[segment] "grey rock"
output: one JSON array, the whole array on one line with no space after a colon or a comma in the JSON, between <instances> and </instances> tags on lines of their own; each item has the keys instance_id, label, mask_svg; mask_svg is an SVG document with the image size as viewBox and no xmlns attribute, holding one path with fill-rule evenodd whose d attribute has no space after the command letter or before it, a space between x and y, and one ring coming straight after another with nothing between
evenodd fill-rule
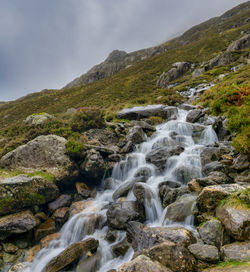
<instances>
[{"instance_id":1,"label":"grey rock","mask_svg":"<svg viewBox=\"0 0 250 272\"><path fill-rule=\"evenodd\" d=\"M204 73L204 68L198 68L194 70L192 74L192 77L195 78L199 77L200 76Z\"/></svg>"},{"instance_id":2,"label":"grey rock","mask_svg":"<svg viewBox=\"0 0 250 272\"><path fill-rule=\"evenodd\" d=\"M130 243L128 243L126 236L124 239L116 243L111 247L114 255L117 257L122 256L124 256L130 247Z\"/></svg>"},{"instance_id":3,"label":"grey rock","mask_svg":"<svg viewBox=\"0 0 250 272\"><path fill-rule=\"evenodd\" d=\"M144 132L142 128L138 126L134 127L132 127L129 131L126 137L126 140L131 142L135 145L135 144L139 144L145 141L146 141L146 137Z\"/></svg>"},{"instance_id":4,"label":"grey rock","mask_svg":"<svg viewBox=\"0 0 250 272\"><path fill-rule=\"evenodd\" d=\"M235 242L231 244L224 245L222 248L222 257L224 261L244 261L249 260L250 256L250 241L246 241L244 242Z\"/></svg>"},{"instance_id":5,"label":"grey rock","mask_svg":"<svg viewBox=\"0 0 250 272\"><path fill-rule=\"evenodd\" d=\"M250 46L250 34L248 34L239 39L233 42L228 46L227 51L228 52L230 52L238 50L244 49Z\"/></svg>"},{"instance_id":6,"label":"grey rock","mask_svg":"<svg viewBox=\"0 0 250 272\"><path fill-rule=\"evenodd\" d=\"M186 118L186 121L192 123L194 123L198 121L201 117L205 116L205 112L201 110L195 109L193 110L191 110L188 114Z\"/></svg>"},{"instance_id":7,"label":"grey rock","mask_svg":"<svg viewBox=\"0 0 250 272\"><path fill-rule=\"evenodd\" d=\"M210 60L208 65L208 69L212 69L218 66L228 65L229 64L233 62L233 57L231 53L232 52L226 52L222 54L221 54Z\"/></svg>"},{"instance_id":8,"label":"grey rock","mask_svg":"<svg viewBox=\"0 0 250 272\"><path fill-rule=\"evenodd\" d=\"M219 171L224 172L225 170L225 166L221 164L221 163L217 161L212 161L214 162L211 162L205 165L202 169L202 170L205 175L209 175L212 172L216 172L214 171L218 172Z\"/></svg>"},{"instance_id":9,"label":"grey rock","mask_svg":"<svg viewBox=\"0 0 250 272\"><path fill-rule=\"evenodd\" d=\"M196 180L200 186L204 187L208 186L213 185L227 184L232 183L232 179L225 174L225 173L217 171L212 171L214 172L210 172L208 176L206 177L196 179Z\"/></svg>"},{"instance_id":10,"label":"grey rock","mask_svg":"<svg viewBox=\"0 0 250 272\"><path fill-rule=\"evenodd\" d=\"M50 120L56 119L55 118L55 117L51 115L46 113L41 113L43 114L32 115L28 116L23 122L28 125L33 126L43 125Z\"/></svg>"},{"instance_id":11,"label":"grey rock","mask_svg":"<svg viewBox=\"0 0 250 272\"><path fill-rule=\"evenodd\" d=\"M249 168L249 156L247 155L241 154L234 160L232 168L240 171L244 170Z\"/></svg>"},{"instance_id":12,"label":"grey rock","mask_svg":"<svg viewBox=\"0 0 250 272\"><path fill-rule=\"evenodd\" d=\"M161 186L159 191L160 197L162 201L162 204L164 208L168 206L169 205L174 202L183 195L191 192L189 190L187 187L185 187L171 188L163 186Z\"/></svg>"},{"instance_id":13,"label":"grey rock","mask_svg":"<svg viewBox=\"0 0 250 272\"><path fill-rule=\"evenodd\" d=\"M71 203L71 199L72 199L71 195L63 194L64 195L60 195L59 198L58 198L54 201L48 204L48 207L51 212L53 212L59 208L65 207L69 207Z\"/></svg>"},{"instance_id":14,"label":"grey rock","mask_svg":"<svg viewBox=\"0 0 250 272\"><path fill-rule=\"evenodd\" d=\"M180 183L186 184L193 179L196 179L200 177L201 176L201 172L199 168L194 166L191 168L188 166L183 165L178 167L173 171L173 174Z\"/></svg>"},{"instance_id":15,"label":"grey rock","mask_svg":"<svg viewBox=\"0 0 250 272\"><path fill-rule=\"evenodd\" d=\"M151 201L151 200L154 196L150 188L147 184L141 183L136 183L133 187L133 192L137 200L140 204L144 205L145 201L147 201L147 204L145 205L150 205Z\"/></svg>"},{"instance_id":16,"label":"grey rock","mask_svg":"<svg viewBox=\"0 0 250 272\"><path fill-rule=\"evenodd\" d=\"M188 248L191 253L199 260L204 261L210 263L215 263L219 261L219 255L217 247L211 245L193 244L188 247Z\"/></svg>"},{"instance_id":17,"label":"grey rock","mask_svg":"<svg viewBox=\"0 0 250 272\"><path fill-rule=\"evenodd\" d=\"M107 220L109 227L111 227L115 229L126 229L127 225L128 222L133 221L138 221L143 222L145 219L145 212L143 206L142 207L139 203L132 201L124 201L126 202L116 203L112 204L109 208L107 212Z\"/></svg>"}]
</instances>

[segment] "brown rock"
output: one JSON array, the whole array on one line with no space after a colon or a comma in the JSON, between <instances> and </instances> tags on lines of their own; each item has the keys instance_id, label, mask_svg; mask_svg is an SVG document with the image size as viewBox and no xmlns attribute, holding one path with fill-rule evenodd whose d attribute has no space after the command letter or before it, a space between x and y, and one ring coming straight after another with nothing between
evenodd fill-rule
<instances>
[{"instance_id":1,"label":"brown rock","mask_svg":"<svg viewBox=\"0 0 250 272\"><path fill-rule=\"evenodd\" d=\"M34 234L35 240L38 241L42 238L43 238L48 235L56 232L56 230L55 223L53 219L50 218L43 223L38 226L39 227L35 229Z\"/></svg>"},{"instance_id":2,"label":"brown rock","mask_svg":"<svg viewBox=\"0 0 250 272\"><path fill-rule=\"evenodd\" d=\"M48 207L51 212L53 212L58 209L62 207L69 207L71 203L71 197L72 199L71 195L68 195L64 194L62 195L61 195L54 201L48 204Z\"/></svg>"},{"instance_id":3,"label":"brown rock","mask_svg":"<svg viewBox=\"0 0 250 272\"><path fill-rule=\"evenodd\" d=\"M52 217L55 221L56 223L63 224L68 220L69 216L69 209L68 207L58 208L53 214Z\"/></svg>"},{"instance_id":4,"label":"brown rock","mask_svg":"<svg viewBox=\"0 0 250 272\"><path fill-rule=\"evenodd\" d=\"M76 187L77 193L86 198L90 197L91 195L91 193L87 185L84 183L77 182L76 185Z\"/></svg>"},{"instance_id":5,"label":"brown rock","mask_svg":"<svg viewBox=\"0 0 250 272\"><path fill-rule=\"evenodd\" d=\"M189 188L191 192L195 192L200 193L203 189L196 180L197 179L192 179L188 184L188 188Z\"/></svg>"},{"instance_id":6,"label":"brown rock","mask_svg":"<svg viewBox=\"0 0 250 272\"><path fill-rule=\"evenodd\" d=\"M27 254L26 261L31 263L31 261L32 263L36 255L41 249L41 245L39 244L33 247L28 250L26 256Z\"/></svg>"},{"instance_id":7,"label":"brown rock","mask_svg":"<svg viewBox=\"0 0 250 272\"><path fill-rule=\"evenodd\" d=\"M59 233L61 232L57 232L57 233L50 234L45 237L42 239L41 238L40 245L41 243L41 248L47 247L52 240L57 240L59 239L61 234Z\"/></svg>"}]
</instances>

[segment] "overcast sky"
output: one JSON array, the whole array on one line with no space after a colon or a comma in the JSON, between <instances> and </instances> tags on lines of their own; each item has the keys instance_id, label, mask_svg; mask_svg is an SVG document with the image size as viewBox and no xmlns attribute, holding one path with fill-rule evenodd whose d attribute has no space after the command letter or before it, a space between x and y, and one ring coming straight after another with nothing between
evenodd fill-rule
<instances>
[{"instance_id":1,"label":"overcast sky","mask_svg":"<svg viewBox=\"0 0 250 272\"><path fill-rule=\"evenodd\" d=\"M88 70L94 65L103 61L112 50L117 49L124 50L128 52L152 46L163 42L172 37L180 34L185 30L194 25L212 17L220 15L229 9L246 1L233 0L97 0L0 0L0 101L15 99L31 92L39 91L46 88L60 88L75 78Z\"/></svg>"}]
</instances>

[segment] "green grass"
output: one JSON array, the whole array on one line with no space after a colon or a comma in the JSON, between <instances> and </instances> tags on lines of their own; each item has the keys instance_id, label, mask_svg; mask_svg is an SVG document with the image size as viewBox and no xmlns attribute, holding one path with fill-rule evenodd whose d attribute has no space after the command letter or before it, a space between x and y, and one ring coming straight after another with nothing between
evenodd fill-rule
<instances>
[{"instance_id":1,"label":"green grass","mask_svg":"<svg viewBox=\"0 0 250 272\"><path fill-rule=\"evenodd\" d=\"M221 201L219 205L221 207L227 206L239 209L250 209L250 189L248 188L244 190L237 191Z\"/></svg>"},{"instance_id":2,"label":"green grass","mask_svg":"<svg viewBox=\"0 0 250 272\"><path fill-rule=\"evenodd\" d=\"M227 261L218 263L217 267L223 267L232 266L230 267L239 266L249 266L250 268L250 261L246 260L245 262L239 261Z\"/></svg>"}]
</instances>

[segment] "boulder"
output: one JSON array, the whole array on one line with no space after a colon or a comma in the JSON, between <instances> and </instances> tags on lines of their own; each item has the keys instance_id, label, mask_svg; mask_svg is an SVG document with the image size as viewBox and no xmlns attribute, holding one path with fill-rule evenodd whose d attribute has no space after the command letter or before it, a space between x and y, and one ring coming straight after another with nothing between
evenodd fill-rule
<instances>
[{"instance_id":1,"label":"boulder","mask_svg":"<svg viewBox=\"0 0 250 272\"><path fill-rule=\"evenodd\" d=\"M72 205L70 207L69 214L70 212L70 217L74 216L75 215L92 206L93 204L94 203L90 200L82 200L84 201L79 201L72 203Z\"/></svg>"},{"instance_id":2,"label":"boulder","mask_svg":"<svg viewBox=\"0 0 250 272\"><path fill-rule=\"evenodd\" d=\"M218 248L220 248L221 244L222 230L222 225L220 221L215 219L211 219L213 220L210 220L201 225L202 226L198 228L198 231L202 240L205 244L216 246Z\"/></svg>"},{"instance_id":3,"label":"boulder","mask_svg":"<svg viewBox=\"0 0 250 272\"><path fill-rule=\"evenodd\" d=\"M142 181L140 182L146 182L148 178L152 176L153 172L154 171L150 168L145 166L144 167L138 168L138 169L134 175L135 178L142 178Z\"/></svg>"},{"instance_id":4,"label":"boulder","mask_svg":"<svg viewBox=\"0 0 250 272\"><path fill-rule=\"evenodd\" d=\"M142 143L142 142L146 141L146 137L144 132L142 128L138 126L134 126L136 127L132 127L129 131L126 137L126 139L129 143L130 140L133 144L133 145Z\"/></svg>"},{"instance_id":5,"label":"boulder","mask_svg":"<svg viewBox=\"0 0 250 272\"><path fill-rule=\"evenodd\" d=\"M17 171L18 170L25 172L45 171L54 175L59 185L70 184L79 174L76 164L70 160L70 159L66 154L66 149L65 145L67 141L65 138L54 135L47 135L45 136L39 136L26 144L19 147L3 156L0 161L0 167L6 168Z\"/></svg>"},{"instance_id":6,"label":"boulder","mask_svg":"<svg viewBox=\"0 0 250 272\"><path fill-rule=\"evenodd\" d=\"M92 251L94 252L98 248L99 242L96 240L92 238L88 238L88 239L75 243L71 245L64 250L58 255L51 260L49 262L46 266L46 272L56 272L61 270L70 264L79 259L82 255L86 255L88 251Z\"/></svg>"},{"instance_id":7,"label":"boulder","mask_svg":"<svg viewBox=\"0 0 250 272\"><path fill-rule=\"evenodd\" d=\"M51 120L55 119L55 117L47 113L42 113L40 114L34 114L27 117L23 122L28 125L31 126L36 126L40 125L40 126L45 124L47 122Z\"/></svg>"},{"instance_id":8,"label":"boulder","mask_svg":"<svg viewBox=\"0 0 250 272\"><path fill-rule=\"evenodd\" d=\"M131 123L132 126L138 126L142 128L145 133L151 133L156 131L156 128L148 123L142 120L138 121L136 120L132 120Z\"/></svg>"},{"instance_id":9,"label":"boulder","mask_svg":"<svg viewBox=\"0 0 250 272\"><path fill-rule=\"evenodd\" d=\"M150 204L151 199L154 197L152 192L149 186L143 183L136 183L133 187L133 192L137 200L140 204L144 205L146 199Z\"/></svg>"},{"instance_id":10,"label":"boulder","mask_svg":"<svg viewBox=\"0 0 250 272\"><path fill-rule=\"evenodd\" d=\"M202 169L202 170L205 176L206 175L210 175L211 172L225 172L226 170L225 166L220 162L218 161L215 161L211 162L205 165Z\"/></svg>"},{"instance_id":11,"label":"boulder","mask_svg":"<svg viewBox=\"0 0 250 272\"><path fill-rule=\"evenodd\" d=\"M60 195L59 198L58 198L54 201L48 204L48 207L51 212L53 212L58 209L64 207L69 207L71 203L71 197L72 199L71 195L63 194L64 195Z\"/></svg>"},{"instance_id":12,"label":"boulder","mask_svg":"<svg viewBox=\"0 0 250 272\"><path fill-rule=\"evenodd\" d=\"M231 244L224 245L222 248L222 257L224 261L245 261L250 259L250 241L247 241L243 242L235 242Z\"/></svg>"},{"instance_id":13,"label":"boulder","mask_svg":"<svg viewBox=\"0 0 250 272\"><path fill-rule=\"evenodd\" d=\"M35 227L37 223L35 218L30 211L24 211L17 213L13 214L4 216L0 218L0 240L3 240L10 236L14 234L19 234L27 232L31 230Z\"/></svg>"},{"instance_id":14,"label":"boulder","mask_svg":"<svg viewBox=\"0 0 250 272\"><path fill-rule=\"evenodd\" d=\"M118 113L118 118L125 119L134 120L138 120L152 116L159 116L167 120L168 120L174 116L178 113L178 109L175 107L171 107L159 104L155 104L157 105L151 105L136 107L129 108L123 110Z\"/></svg>"},{"instance_id":15,"label":"boulder","mask_svg":"<svg viewBox=\"0 0 250 272\"><path fill-rule=\"evenodd\" d=\"M219 253L217 247L210 245L204 245L200 244L196 243L198 244L193 244L188 247L189 251L199 260L204 261L210 263L217 263L219 260Z\"/></svg>"},{"instance_id":16,"label":"boulder","mask_svg":"<svg viewBox=\"0 0 250 272\"><path fill-rule=\"evenodd\" d=\"M111 227L117 229L126 229L127 225L128 222L133 221L138 221L143 222L145 219L145 212L143 206L142 206L136 202L132 201L126 201L119 203L115 203L110 206L107 212L107 220L109 227Z\"/></svg>"},{"instance_id":17,"label":"boulder","mask_svg":"<svg viewBox=\"0 0 250 272\"><path fill-rule=\"evenodd\" d=\"M51 218L48 219L37 227L34 232L34 236L36 241L39 241L46 236L50 234L52 234L56 232L55 221Z\"/></svg>"},{"instance_id":18,"label":"boulder","mask_svg":"<svg viewBox=\"0 0 250 272\"><path fill-rule=\"evenodd\" d=\"M196 202L197 197L196 194L186 194L182 196L177 200L173 203L168 206L167 205L164 221L167 222L165 221L176 222L184 222L188 216L192 216L193 209Z\"/></svg>"},{"instance_id":19,"label":"boulder","mask_svg":"<svg viewBox=\"0 0 250 272\"><path fill-rule=\"evenodd\" d=\"M174 67L167 72L163 72L160 76L156 83L157 87L162 88L163 88L167 87L168 83L178 78L184 74L189 70L191 66L190 63L186 62L178 62L172 65Z\"/></svg>"},{"instance_id":20,"label":"boulder","mask_svg":"<svg viewBox=\"0 0 250 272\"><path fill-rule=\"evenodd\" d=\"M191 253L187 250L187 248L181 245L173 243L174 242L164 242L162 243L154 246L148 249L144 250L139 253L148 257L153 261L156 261L160 263L174 272L190 272L197 271L197 263L195 259Z\"/></svg>"},{"instance_id":21,"label":"boulder","mask_svg":"<svg viewBox=\"0 0 250 272\"><path fill-rule=\"evenodd\" d=\"M60 226L66 222L69 218L69 207L64 207L60 208L56 210L55 211L52 216L52 217L55 221L56 224Z\"/></svg>"},{"instance_id":22,"label":"boulder","mask_svg":"<svg viewBox=\"0 0 250 272\"><path fill-rule=\"evenodd\" d=\"M86 157L85 159L80 166L80 169L81 173L84 177L85 178L96 182L100 182L101 184L101 181L105 173L106 169L106 165L102 157L99 152L94 149L93 149L86 151Z\"/></svg>"},{"instance_id":23,"label":"boulder","mask_svg":"<svg viewBox=\"0 0 250 272\"><path fill-rule=\"evenodd\" d=\"M146 155L146 162L154 164L160 171L164 170L167 161L171 156L178 155L184 151L184 149L182 146L178 145L178 146L165 147L161 147L154 150L150 152Z\"/></svg>"},{"instance_id":24,"label":"boulder","mask_svg":"<svg viewBox=\"0 0 250 272\"><path fill-rule=\"evenodd\" d=\"M208 69L212 69L218 66L228 65L229 64L233 62L233 57L231 52L225 52L225 53L218 55L209 61L208 67L205 67Z\"/></svg>"},{"instance_id":25,"label":"boulder","mask_svg":"<svg viewBox=\"0 0 250 272\"><path fill-rule=\"evenodd\" d=\"M192 74L192 77L195 78L200 77L204 72L204 68L198 68L194 70Z\"/></svg>"},{"instance_id":26,"label":"boulder","mask_svg":"<svg viewBox=\"0 0 250 272\"><path fill-rule=\"evenodd\" d=\"M47 247L51 241L56 240L58 240L60 238L61 234L62 233L58 232L56 233L50 234L46 236L42 239L41 238L40 245L41 243L41 248Z\"/></svg>"},{"instance_id":27,"label":"boulder","mask_svg":"<svg viewBox=\"0 0 250 272\"><path fill-rule=\"evenodd\" d=\"M199 178L201 176L201 172L199 168L194 166L192 167L184 165L182 165L174 169L173 174L180 183L186 184L193 179Z\"/></svg>"},{"instance_id":28,"label":"boulder","mask_svg":"<svg viewBox=\"0 0 250 272\"><path fill-rule=\"evenodd\" d=\"M222 267L208 268L210 269L201 270L204 272L249 272L249 265L246 263L245 265L243 264L237 266L231 265L230 264Z\"/></svg>"},{"instance_id":29,"label":"boulder","mask_svg":"<svg viewBox=\"0 0 250 272\"><path fill-rule=\"evenodd\" d=\"M10 213L14 213L23 209L27 207L31 207L35 205L41 205L53 200L58 197L59 191L57 187L54 183L37 176L33 177L29 177L24 175L19 175L14 177L5 179L0 182L0 215L2 215Z\"/></svg>"},{"instance_id":30,"label":"boulder","mask_svg":"<svg viewBox=\"0 0 250 272\"><path fill-rule=\"evenodd\" d=\"M88 252L87 256L83 256L77 265L76 272L93 272L98 271L99 263L100 263L100 259L101 257L99 252L94 253L96 254L91 254Z\"/></svg>"},{"instance_id":31,"label":"boulder","mask_svg":"<svg viewBox=\"0 0 250 272\"><path fill-rule=\"evenodd\" d=\"M200 186L204 187L213 185L228 184L232 183L232 179L225 174L225 173L218 171L212 171L214 172L210 172L208 176L201 178L196 179L196 181Z\"/></svg>"},{"instance_id":32,"label":"boulder","mask_svg":"<svg viewBox=\"0 0 250 272\"><path fill-rule=\"evenodd\" d=\"M23 272L27 267L27 263L18 263L14 265L7 271L10 272Z\"/></svg>"},{"instance_id":33,"label":"boulder","mask_svg":"<svg viewBox=\"0 0 250 272\"><path fill-rule=\"evenodd\" d=\"M123 256L124 256L130 247L130 243L128 243L127 238L124 238L124 239L113 245L112 245L111 249L112 248L113 253L116 257Z\"/></svg>"},{"instance_id":34,"label":"boulder","mask_svg":"<svg viewBox=\"0 0 250 272\"><path fill-rule=\"evenodd\" d=\"M134 259L124 264L117 269L116 272L154 272L171 272L171 270L165 267L158 262L154 262L149 258L144 255L140 255Z\"/></svg>"},{"instance_id":35,"label":"boulder","mask_svg":"<svg viewBox=\"0 0 250 272\"><path fill-rule=\"evenodd\" d=\"M147 249L155 245L160 244L163 242L171 242L185 246L187 246L197 241L196 240L191 231L188 230L183 227L148 227L138 222L132 222L128 223L127 231L127 235L128 241L132 243L133 248L136 252L142 250Z\"/></svg>"},{"instance_id":36,"label":"boulder","mask_svg":"<svg viewBox=\"0 0 250 272\"><path fill-rule=\"evenodd\" d=\"M239 171L242 171L249 168L249 156L247 155L241 154L234 160L232 168Z\"/></svg>"},{"instance_id":37,"label":"boulder","mask_svg":"<svg viewBox=\"0 0 250 272\"><path fill-rule=\"evenodd\" d=\"M195 110L188 111L190 112L188 113L186 118L186 122L193 123L197 122L200 118L205 116L205 112L201 110L197 109L193 109Z\"/></svg>"},{"instance_id":38,"label":"boulder","mask_svg":"<svg viewBox=\"0 0 250 272\"><path fill-rule=\"evenodd\" d=\"M222 200L234 192L238 190L244 190L244 187L241 186L237 184L225 184L223 185L219 185L209 186L205 187L199 195L197 201L197 206L200 211L205 212L214 210L219 204L221 200Z\"/></svg>"},{"instance_id":39,"label":"boulder","mask_svg":"<svg viewBox=\"0 0 250 272\"><path fill-rule=\"evenodd\" d=\"M250 235L250 210L248 209L237 209L229 206L225 206L223 207L218 207L216 210L216 215L222 223L227 231L234 239L238 240L242 240L249 239Z\"/></svg>"},{"instance_id":40,"label":"boulder","mask_svg":"<svg viewBox=\"0 0 250 272\"><path fill-rule=\"evenodd\" d=\"M214 161L218 161L220 157L221 153L220 149L216 147L205 147L201 153L200 155L201 159L201 163L203 167L207 164Z\"/></svg>"},{"instance_id":41,"label":"boulder","mask_svg":"<svg viewBox=\"0 0 250 272\"><path fill-rule=\"evenodd\" d=\"M228 46L227 51L227 52L231 52L234 51L244 49L250 46L250 34L246 34L248 35L245 35L241 38L233 42Z\"/></svg>"}]
</instances>

